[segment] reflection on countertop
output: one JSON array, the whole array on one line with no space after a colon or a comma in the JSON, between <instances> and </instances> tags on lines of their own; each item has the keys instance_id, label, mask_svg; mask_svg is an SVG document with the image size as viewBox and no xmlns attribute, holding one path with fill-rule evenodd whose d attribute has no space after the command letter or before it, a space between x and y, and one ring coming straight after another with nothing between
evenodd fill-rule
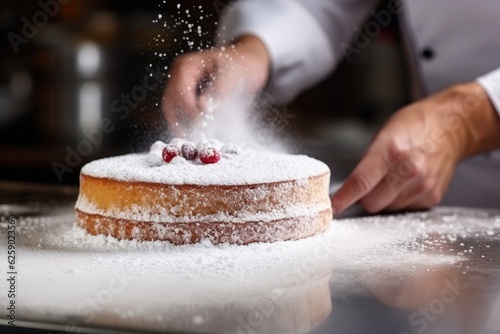
<instances>
[{"instance_id":1,"label":"reflection on countertop","mask_svg":"<svg viewBox=\"0 0 500 334\"><path fill-rule=\"evenodd\" d=\"M50 187L1 183L0 188L0 237L5 240L7 219L16 219L18 236L17 246L22 258L19 263L22 282L19 301L24 306L18 317L26 325L37 326L41 323L62 331L87 328L86 332L103 328L126 331L155 332L236 333L406 333L488 333L500 329L494 319L500 291L500 211L439 208L426 212L336 219L324 234L298 241L243 246L202 244L186 246L174 246L167 243L122 241L102 236L90 236L73 226L73 205L78 189L70 187ZM3 308L6 301L2 299L0 303ZM3 253L5 246L3 242L0 247Z\"/></svg>"}]
</instances>

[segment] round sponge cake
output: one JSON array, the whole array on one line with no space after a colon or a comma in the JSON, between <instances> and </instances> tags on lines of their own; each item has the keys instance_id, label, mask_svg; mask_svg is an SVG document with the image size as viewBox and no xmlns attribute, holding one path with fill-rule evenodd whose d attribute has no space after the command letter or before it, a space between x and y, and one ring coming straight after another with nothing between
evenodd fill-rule
<instances>
[{"instance_id":1,"label":"round sponge cake","mask_svg":"<svg viewBox=\"0 0 500 334\"><path fill-rule=\"evenodd\" d=\"M248 244L254 242L269 242L299 239L324 231L333 218L328 193L330 170L323 162L304 156L252 151L248 150L235 154L224 154L218 163L206 164L177 157L169 163L161 162L161 151L152 149L149 154L132 154L93 161L83 167L80 177L80 191L76 206L76 223L90 233L110 235L119 239L164 240L177 244L196 243L206 239L214 243Z\"/></svg>"}]
</instances>

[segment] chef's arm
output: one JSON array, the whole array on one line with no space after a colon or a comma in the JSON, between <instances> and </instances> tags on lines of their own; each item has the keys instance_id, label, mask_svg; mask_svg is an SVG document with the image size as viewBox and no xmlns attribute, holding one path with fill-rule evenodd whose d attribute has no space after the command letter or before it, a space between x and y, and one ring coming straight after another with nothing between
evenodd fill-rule
<instances>
[{"instance_id":1,"label":"chef's arm","mask_svg":"<svg viewBox=\"0 0 500 334\"><path fill-rule=\"evenodd\" d=\"M403 108L394 114L377 134L358 165L332 199L332 204L336 213L341 212L359 200L365 209L370 212L377 212L382 210L395 211L406 209L424 209L438 204L447 190L457 165L461 161L474 155L500 148L500 118L498 112L499 105L498 76L495 71L492 76L483 78L477 81L456 85Z\"/></svg>"},{"instance_id":2,"label":"chef's arm","mask_svg":"<svg viewBox=\"0 0 500 334\"><path fill-rule=\"evenodd\" d=\"M182 135L187 132L189 127L200 122L202 113L218 103L212 102L235 93L255 96L267 86L269 94L276 102L283 103L288 102L301 92L326 77L345 56L349 57L361 47L353 48L350 44L352 38L370 10L379 0L241 0L230 5L219 24L218 41L219 49L188 53L177 58L170 71L170 77L163 94L162 107L170 129L176 135ZM375 15L382 25L388 24L394 14L388 13Z\"/></svg>"},{"instance_id":3,"label":"chef's arm","mask_svg":"<svg viewBox=\"0 0 500 334\"><path fill-rule=\"evenodd\" d=\"M291 100L302 91L315 84L327 76L345 56L351 56L354 49L351 44L351 40L368 14L369 10L376 6L378 0L245 0L236 2L226 13L220 25L218 44L227 44L241 36L248 35L256 36L265 46L269 53L271 63L270 80L268 90L276 102L285 103ZM386 21L392 19L391 13L387 12Z\"/></svg>"}]
</instances>

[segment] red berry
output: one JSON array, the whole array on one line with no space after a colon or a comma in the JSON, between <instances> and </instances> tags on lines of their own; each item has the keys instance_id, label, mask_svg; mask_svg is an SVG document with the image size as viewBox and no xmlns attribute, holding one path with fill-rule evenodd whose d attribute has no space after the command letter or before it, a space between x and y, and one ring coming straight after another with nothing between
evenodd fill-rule
<instances>
[{"instance_id":1,"label":"red berry","mask_svg":"<svg viewBox=\"0 0 500 334\"><path fill-rule=\"evenodd\" d=\"M179 156L181 153L179 149L176 145L171 144L167 144L163 150L162 153L163 160L168 163L170 163L174 157Z\"/></svg>"},{"instance_id":2,"label":"red berry","mask_svg":"<svg viewBox=\"0 0 500 334\"><path fill-rule=\"evenodd\" d=\"M217 163L220 159L220 155L218 151L215 148L211 147L204 147L199 153L200 159L203 163L208 164L212 164Z\"/></svg>"},{"instance_id":3,"label":"red berry","mask_svg":"<svg viewBox=\"0 0 500 334\"><path fill-rule=\"evenodd\" d=\"M192 143L184 143L181 148L182 156L187 160L195 160L197 157L198 156L198 152L195 147Z\"/></svg>"}]
</instances>

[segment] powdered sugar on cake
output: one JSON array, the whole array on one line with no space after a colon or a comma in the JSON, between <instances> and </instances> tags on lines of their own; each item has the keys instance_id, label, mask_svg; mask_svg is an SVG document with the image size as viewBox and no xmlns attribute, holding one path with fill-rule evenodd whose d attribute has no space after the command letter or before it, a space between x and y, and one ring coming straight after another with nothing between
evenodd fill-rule
<instances>
[{"instance_id":1,"label":"powdered sugar on cake","mask_svg":"<svg viewBox=\"0 0 500 334\"><path fill-rule=\"evenodd\" d=\"M218 163L206 165L196 161L187 161L181 157L175 157L171 163L165 163L162 159L161 153L166 144L161 142L155 142L148 154L133 154L103 159L91 162L83 167L82 174L99 178L106 178L121 181L134 182L159 183L177 185L241 185L279 182L325 174L329 172L327 165L315 159L301 155L291 155L257 151L249 149L243 151L238 154L228 154L222 153L222 158Z\"/></svg>"},{"instance_id":2,"label":"powdered sugar on cake","mask_svg":"<svg viewBox=\"0 0 500 334\"><path fill-rule=\"evenodd\" d=\"M328 196L329 168L323 163L307 156L273 153L247 149L243 150L236 146L213 142L195 143L177 140L169 143L156 142L148 154L133 154L94 161L82 168L79 196L75 207L77 224L93 234L111 235L123 239L152 240L165 240L177 244L195 243L209 240L214 243L224 243L247 244L253 242L271 242L304 238L324 231L331 219L331 204Z\"/></svg>"}]
</instances>

